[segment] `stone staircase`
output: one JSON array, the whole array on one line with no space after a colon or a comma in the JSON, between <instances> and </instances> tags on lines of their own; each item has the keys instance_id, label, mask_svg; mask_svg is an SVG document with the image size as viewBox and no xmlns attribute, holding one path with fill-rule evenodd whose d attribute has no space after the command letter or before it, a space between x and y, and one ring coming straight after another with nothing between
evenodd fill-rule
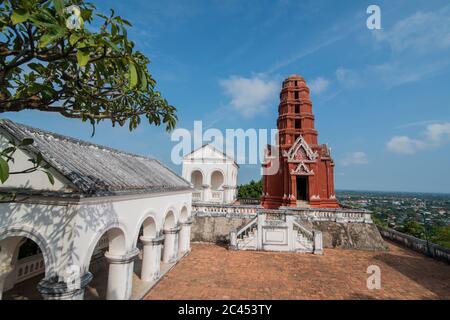
<instances>
[{"instance_id":1,"label":"stone staircase","mask_svg":"<svg viewBox=\"0 0 450 320\"><path fill-rule=\"evenodd\" d=\"M322 254L322 235L320 231L313 231L308 229L298 221L291 216L277 214L277 215L264 214L259 214L244 226L238 230L230 232L230 248L236 250L248 250L277 251L307 253Z\"/></svg>"},{"instance_id":2,"label":"stone staircase","mask_svg":"<svg viewBox=\"0 0 450 320\"><path fill-rule=\"evenodd\" d=\"M239 250L257 250L257 227L258 229L257 222L257 218L255 218L237 232L236 241L236 249Z\"/></svg>"},{"instance_id":3,"label":"stone staircase","mask_svg":"<svg viewBox=\"0 0 450 320\"><path fill-rule=\"evenodd\" d=\"M297 222L293 222L293 232L295 241L294 246L295 244L295 250L296 252L307 253L313 253L314 251L314 232L307 229L304 226Z\"/></svg>"}]
</instances>

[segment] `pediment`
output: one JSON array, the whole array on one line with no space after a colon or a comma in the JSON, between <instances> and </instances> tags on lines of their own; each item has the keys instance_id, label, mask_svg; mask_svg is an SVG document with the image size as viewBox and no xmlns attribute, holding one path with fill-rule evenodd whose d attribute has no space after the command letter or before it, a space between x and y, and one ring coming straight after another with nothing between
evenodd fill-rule
<instances>
[{"instance_id":1,"label":"pediment","mask_svg":"<svg viewBox=\"0 0 450 320\"><path fill-rule=\"evenodd\" d=\"M185 159L196 160L201 160L205 159L218 160L227 161L225 160L233 161L235 160L220 150L209 144L206 144L190 153L184 157Z\"/></svg>"},{"instance_id":2,"label":"pediment","mask_svg":"<svg viewBox=\"0 0 450 320\"><path fill-rule=\"evenodd\" d=\"M303 162L300 162L295 170L291 170L291 174L294 175L314 175L314 171L309 169L307 165Z\"/></svg>"},{"instance_id":3,"label":"pediment","mask_svg":"<svg viewBox=\"0 0 450 320\"><path fill-rule=\"evenodd\" d=\"M300 163L301 162L313 162L317 159L318 155L318 153L313 151L304 138L300 135L293 145L290 150L284 153L284 156L288 157L288 162Z\"/></svg>"}]
</instances>

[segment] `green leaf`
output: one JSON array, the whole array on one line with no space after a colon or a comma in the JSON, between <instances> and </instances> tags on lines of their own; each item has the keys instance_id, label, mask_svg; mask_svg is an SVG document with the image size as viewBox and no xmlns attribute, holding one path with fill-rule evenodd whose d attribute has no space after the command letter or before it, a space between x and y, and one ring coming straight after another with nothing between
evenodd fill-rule
<instances>
[{"instance_id":1,"label":"green leaf","mask_svg":"<svg viewBox=\"0 0 450 320\"><path fill-rule=\"evenodd\" d=\"M21 146L25 146L32 145L34 142L34 140L30 138L26 138L22 140L20 144Z\"/></svg>"},{"instance_id":2,"label":"green leaf","mask_svg":"<svg viewBox=\"0 0 450 320\"><path fill-rule=\"evenodd\" d=\"M77 52L77 61L80 66L85 66L89 61L89 52L90 51L86 50L79 49Z\"/></svg>"},{"instance_id":3,"label":"green leaf","mask_svg":"<svg viewBox=\"0 0 450 320\"><path fill-rule=\"evenodd\" d=\"M80 39L80 35L76 34L77 33L72 33L69 38L69 42L72 46Z\"/></svg>"},{"instance_id":4,"label":"green leaf","mask_svg":"<svg viewBox=\"0 0 450 320\"><path fill-rule=\"evenodd\" d=\"M141 68L141 84L140 88L143 92L144 91L147 89L147 83L148 85L146 74L144 68Z\"/></svg>"},{"instance_id":5,"label":"green leaf","mask_svg":"<svg viewBox=\"0 0 450 320\"><path fill-rule=\"evenodd\" d=\"M50 33L44 34L41 38L39 42L39 47L42 48L46 47L49 44L63 37L64 35L64 30L62 29L57 29Z\"/></svg>"},{"instance_id":6,"label":"green leaf","mask_svg":"<svg viewBox=\"0 0 450 320\"><path fill-rule=\"evenodd\" d=\"M55 180L53 176L50 172L46 171L44 172L46 173L50 183L53 185L55 184Z\"/></svg>"},{"instance_id":7,"label":"green leaf","mask_svg":"<svg viewBox=\"0 0 450 320\"><path fill-rule=\"evenodd\" d=\"M27 65L29 66L28 67L33 70L40 74L42 74L46 69L42 64L36 63L31 63Z\"/></svg>"},{"instance_id":8,"label":"green leaf","mask_svg":"<svg viewBox=\"0 0 450 320\"><path fill-rule=\"evenodd\" d=\"M138 74L134 62L130 61L129 66L129 75L130 87L133 88L137 85L138 81Z\"/></svg>"},{"instance_id":9,"label":"green leaf","mask_svg":"<svg viewBox=\"0 0 450 320\"><path fill-rule=\"evenodd\" d=\"M9 147L5 149L1 152L4 154L6 154L14 152L16 149L15 147Z\"/></svg>"},{"instance_id":10,"label":"green leaf","mask_svg":"<svg viewBox=\"0 0 450 320\"><path fill-rule=\"evenodd\" d=\"M24 22L28 19L29 15L29 14L26 10L22 9L18 9L14 10L11 16L11 20L13 24L14 25Z\"/></svg>"},{"instance_id":11,"label":"green leaf","mask_svg":"<svg viewBox=\"0 0 450 320\"><path fill-rule=\"evenodd\" d=\"M43 161L43 157L41 153L38 153L36 157L36 165L39 166L40 166L41 162Z\"/></svg>"},{"instance_id":12,"label":"green leaf","mask_svg":"<svg viewBox=\"0 0 450 320\"><path fill-rule=\"evenodd\" d=\"M0 181L3 183L5 183L9 177L10 170L7 161L0 157Z\"/></svg>"},{"instance_id":13,"label":"green leaf","mask_svg":"<svg viewBox=\"0 0 450 320\"><path fill-rule=\"evenodd\" d=\"M54 5L57 13L61 15L63 14L64 5L64 1L62 0L54 0Z\"/></svg>"}]
</instances>

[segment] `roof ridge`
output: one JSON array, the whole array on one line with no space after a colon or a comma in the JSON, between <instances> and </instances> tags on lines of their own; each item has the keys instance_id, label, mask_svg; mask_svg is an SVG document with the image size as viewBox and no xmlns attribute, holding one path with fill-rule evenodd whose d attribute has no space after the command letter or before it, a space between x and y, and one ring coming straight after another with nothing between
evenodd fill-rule
<instances>
[{"instance_id":1,"label":"roof ridge","mask_svg":"<svg viewBox=\"0 0 450 320\"><path fill-rule=\"evenodd\" d=\"M82 192L89 195L120 191L135 192L163 190L173 191L183 189L190 189L190 183L172 169L156 158L134 154L105 146L66 136L60 134L18 123L8 119L0 119L0 132L4 133L9 139L20 140L27 137L33 138L36 143L23 149L33 153L42 152L44 160Z\"/></svg>"},{"instance_id":2,"label":"roof ridge","mask_svg":"<svg viewBox=\"0 0 450 320\"><path fill-rule=\"evenodd\" d=\"M91 142L77 138L72 137L50 131L43 129L37 128L32 126L17 122L11 120L6 118L0 119L0 124L7 123L23 127L29 130L35 131L36 132L46 134L58 138L62 140L66 140L74 143L78 143L82 145L96 147L108 151L134 157L139 157L153 161L157 161L156 159L151 157L124 151L111 147Z\"/></svg>"}]
</instances>

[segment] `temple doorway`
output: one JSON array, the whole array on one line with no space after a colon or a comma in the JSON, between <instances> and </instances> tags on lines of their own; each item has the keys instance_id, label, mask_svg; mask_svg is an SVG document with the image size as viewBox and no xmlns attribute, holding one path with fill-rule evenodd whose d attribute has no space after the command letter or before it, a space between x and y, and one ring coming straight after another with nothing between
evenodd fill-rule
<instances>
[{"instance_id":1,"label":"temple doorway","mask_svg":"<svg viewBox=\"0 0 450 320\"><path fill-rule=\"evenodd\" d=\"M296 197L298 201L309 201L308 179L308 176L298 176L296 177L297 193L297 197Z\"/></svg>"}]
</instances>

